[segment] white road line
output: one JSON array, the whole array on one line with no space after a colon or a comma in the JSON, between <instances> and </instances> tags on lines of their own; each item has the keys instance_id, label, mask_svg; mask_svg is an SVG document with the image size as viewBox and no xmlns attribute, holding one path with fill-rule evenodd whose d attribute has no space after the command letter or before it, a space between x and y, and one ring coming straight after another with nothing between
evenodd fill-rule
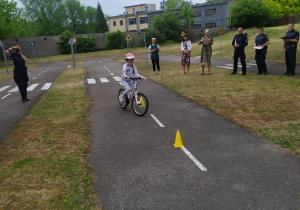
<instances>
[{"instance_id":1,"label":"white road line","mask_svg":"<svg viewBox=\"0 0 300 210\"><path fill-rule=\"evenodd\" d=\"M112 72L111 75L114 75Z\"/></svg>"},{"instance_id":2,"label":"white road line","mask_svg":"<svg viewBox=\"0 0 300 210\"><path fill-rule=\"evenodd\" d=\"M34 77L33 80L37 78L35 77Z\"/></svg>"},{"instance_id":3,"label":"white road line","mask_svg":"<svg viewBox=\"0 0 300 210\"><path fill-rule=\"evenodd\" d=\"M46 69L49 70L49 69L50 68Z\"/></svg>"},{"instance_id":4,"label":"white road line","mask_svg":"<svg viewBox=\"0 0 300 210\"><path fill-rule=\"evenodd\" d=\"M10 93L5 96L0 99L4 99L10 95L12 94Z\"/></svg>"},{"instance_id":5,"label":"white road line","mask_svg":"<svg viewBox=\"0 0 300 210\"><path fill-rule=\"evenodd\" d=\"M118 82L121 83L119 84L123 86L123 83L122 82Z\"/></svg>"},{"instance_id":6,"label":"white road line","mask_svg":"<svg viewBox=\"0 0 300 210\"><path fill-rule=\"evenodd\" d=\"M106 68L106 66L103 67Z\"/></svg>"},{"instance_id":7,"label":"white road line","mask_svg":"<svg viewBox=\"0 0 300 210\"><path fill-rule=\"evenodd\" d=\"M88 84L96 84L96 80L93 78L91 79L87 79Z\"/></svg>"},{"instance_id":8,"label":"white road line","mask_svg":"<svg viewBox=\"0 0 300 210\"><path fill-rule=\"evenodd\" d=\"M233 64L224 64L227 66L232 66L233 68ZM238 64L238 67L242 67L242 65L240 64ZM251 66L247 66L247 65L246 63L246 67L249 67Z\"/></svg>"},{"instance_id":9,"label":"white road line","mask_svg":"<svg viewBox=\"0 0 300 210\"><path fill-rule=\"evenodd\" d=\"M109 69L107 68L106 68L107 70Z\"/></svg>"},{"instance_id":10,"label":"white road line","mask_svg":"<svg viewBox=\"0 0 300 210\"><path fill-rule=\"evenodd\" d=\"M149 115L157 122L160 127L166 127L152 114Z\"/></svg>"},{"instance_id":11,"label":"white road line","mask_svg":"<svg viewBox=\"0 0 300 210\"><path fill-rule=\"evenodd\" d=\"M42 72L45 73L47 71Z\"/></svg>"},{"instance_id":12,"label":"white road line","mask_svg":"<svg viewBox=\"0 0 300 210\"><path fill-rule=\"evenodd\" d=\"M251 65L256 66L258 64L250 63L246 63L246 65ZM239 64L240 64L240 63L239 62Z\"/></svg>"},{"instance_id":13,"label":"white road line","mask_svg":"<svg viewBox=\"0 0 300 210\"><path fill-rule=\"evenodd\" d=\"M17 92L19 89L20 88L16 87L7 92L11 92L9 93L13 92Z\"/></svg>"},{"instance_id":14,"label":"white road line","mask_svg":"<svg viewBox=\"0 0 300 210\"><path fill-rule=\"evenodd\" d=\"M9 86L5 86L1 88L0 87L0 92L1 92L11 87L11 85Z\"/></svg>"},{"instance_id":15,"label":"white road line","mask_svg":"<svg viewBox=\"0 0 300 210\"><path fill-rule=\"evenodd\" d=\"M108 72L111 72L109 69Z\"/></svg>"},{"instance_id":16,"label":"white road line","mask_svg":"<svg viewBox=\"0 0 300 210\"><path fill-rule=\"evenodd\" d=\"M100 78L100 81L103 83L109 82L110 81L106 78Z\"/></svg>"},{"instance_id":17,"label":"white road line","mask_svg":"<svg viewBox=\"0 0 300 210\"><path fill-rule=\"evenodd\" d=\"M194 156L184 147L180 147L188 156L199 168L199 169L203 171L207 171L207 170Z\"/></svg>"},{"instance_id":18,"label":"white road line","mask_svg":"<svg viewBox=\"0 0 300 210\"><path fill-rule=\"evenodd\" d=\"M220 52L221 51L216 51L218 52L214 52L211 54L216 54ZM200 57L200 56L199 55L199 57Z\"/></svg>"},{"instance_id":19,"label":"white road line","mask_svg":"<svg viewBox=\"0 0 300 210\"><path fill-rule=\"evenodd\" d=\"M103 61L99 60L100 63L103 63L101 62Z\"/></svg>"},{"instance_id":20,"label":"white road line","mask_svg":"<svg viewBox=\"0 0 300 210\"><path fill-rule=\"evenodd\" d=\"M114 76L113 78L114 80L119 82L123 80L118 76Z\"/></svg>"},{"instance_id":21,"label":"white road line","mask_svg":"<svg viewBox=\"0 0 300 210\"><path fill-rule=\"evenodd\" d=\"M27 91L33 91L39 84L40 83L36 84L32 84L29 88L28 86Z\"/></svg>"},{"instance_id":22,"label":"white road line","mask_svg":"<svg viewBox=\"0 0 300 210\"><path fill-rule=\"evenodd\" d=\"M229 69L233 70L233 67L225 66L215 66L216 68L220 68Z\"/></svg>"},{"instance_id":23,"label":"white road line","mask_svg":"<svg viewBox=\"0 0 300 210\"><path fill-rule=\"evenodd\" d=\"M45 85L40 89L42 90L46 90L50 89L50 88L52 84L53 83L45 83Z\"/></svg>"},{"instance_id":24,"label":"white road line","mask_svg":"<svg viewBox=\"0 0 300 210\"><path fill-rule=\"evenodd\" d=\"M40 73L39 75L41 75Z\"/></svg>"}]
</instances>

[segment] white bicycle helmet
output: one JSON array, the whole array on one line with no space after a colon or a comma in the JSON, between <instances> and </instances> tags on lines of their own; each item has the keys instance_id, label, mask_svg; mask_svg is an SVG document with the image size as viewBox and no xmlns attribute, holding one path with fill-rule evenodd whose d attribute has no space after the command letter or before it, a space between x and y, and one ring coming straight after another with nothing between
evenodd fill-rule
<instances>
[{"instance_id":1,"label":"white bicycle helmet","mask_svg":"<svg viewBox=\"0 0 300 210\"><path fill-rule=\"evenodd\" d=\"M125 56L125 60L131 60L135 59L135 56L131 53L127 53Z\"/></svg>"}]
</instances>

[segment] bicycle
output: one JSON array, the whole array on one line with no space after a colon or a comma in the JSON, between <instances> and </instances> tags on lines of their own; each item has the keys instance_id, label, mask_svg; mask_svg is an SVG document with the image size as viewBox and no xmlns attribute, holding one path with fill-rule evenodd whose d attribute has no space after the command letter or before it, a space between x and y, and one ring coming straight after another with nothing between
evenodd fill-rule
<instances>
[{"instance_id":1,"label":"bicycle","mask_svg":"<svg viewBox=\"0 0 300 210\"><path fill-rule=\"evenodd\" d=\"M135 115L142 117L143 116L147 113L149 107L149 103L147 98L142 92L141 94L137 88L137 84L138 84L137 80L141 80L141 78L129 78L135 81L133 87L129 93L127 94L126 95L123 102L120 102L119 99L120 95L124 92L126 88L125 87L120 89L118 93L118 99L120 107L124 110L125 110L130 102L131 102L131 106L133 111Z\"/></svg>"}]
</instances>

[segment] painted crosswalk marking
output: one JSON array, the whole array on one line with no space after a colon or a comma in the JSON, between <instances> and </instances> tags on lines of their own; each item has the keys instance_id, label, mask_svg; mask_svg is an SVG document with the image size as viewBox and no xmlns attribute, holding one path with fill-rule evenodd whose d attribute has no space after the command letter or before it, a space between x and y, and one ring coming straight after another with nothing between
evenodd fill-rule
<instances>
[{"instance_id":1,"label":"painted crosswalk marking","mask_svg":"<svg viewBox=\"0 0 300 210\"><path fill-rule=\"evenodd\" d=\"M11 87L11 85L9 86L5 86L1 88L0 87L0 92L1 92Z\"/></svg>"},{"instance_id":2,"label":"painted crosswalk marking","mask_svg":"<svg viewBox=\"0 0 300 210\"><path fill-rule=\"evenodd\" d=\"M17 92L19 89L20 88L16 87L7 92L11 92L9 93L13 92Z\"/></svg>"},{"instance_id":3,"label":"painted crosswalk marking","mask_svg":"<svg viewBox=\"0 0 300 210\"><path fill-rule=\"evenodd\" d=\"M118 83L123 86L123 83L121 82Z\"/></svg>"},{"instance_id":4,"label":"painted crosswalk marking","mask_svg":"<svg viewBox=\"0 0 300 210\"><path fill-rule=\"evenodd\" d=\"M88 84L96 84L96 80L94 78L92 79L87 79Z\"/></svg>"},{"instance_id":5,"label":"painted crosswalk marking","mask_svg":"<svg viewBox=\"0 0 300 210\"><path fill-rule=\"evenodd\" d=\"M109 82L110 81L106 78L100 78L100 81L103 83Z\"/></svg>"},{"instance_id":6,"label":"painted crosswalk marking","mask_svg":"<svg viewBox=\"0 0 300 210\"><path fill-rule=\"evenodd\" d=\"M120 80L121 82L121 78L118 76L114 76L113 78L114 80L119 82Z\"/></svg>"},{"instance_id":7,"label":"painted crosswalk marking","mask_svg":"<svg viewBox=\"0 0 300 210\"><path fill-rule=\"evenodd\" d=\"M233 68L233 64L225 64L225 66L232 66ZM242 67L242 65L240 64L238 64L238 67ZM248 67L246 63L246 66L247 68L251 66L249 66Z\"/></svg>"},{"instance_id":8,"label":"painted crosswalk marking","mask_svg":"<svg viewBox=\"0 0 300 210\"><path fill-rule=\"evenodd\" d=\"M232 71L233 67L225 66L216 66L214 67L218 68L231 69Z\"/></svg>"},{"instance_id":9,"label":"painted crosswalk marking","mask_svg":"<svg viewBox=\"0 0 300 210\"><path fill-rule=\"evenodd\" d=\"M39 84L40 83L36 84L32 84L29 88L28 86L27 91L33 91Z\"/></svg>"},{"instance_id":10,"label":"painted crosswalk marking","mask_svg":"<svg viewBox=\"0 0 300 210\"><path fill-rule=\"evenodd\" d=\"M45 85L43 86L41 90L46 90L50 89L50 88L52 84L53 83L45 83Z\"/></svg>"},{"instance_id":11,"label":"painted crosswalk marking","mask_svg":"<svg viewBox=\"0 0 300 210\"><path fill-rule=\"evenodd\" d=\"M10 95L12 94L10 93L1 98L2 99L4 99Z\"/></svg>"}]
</instances>

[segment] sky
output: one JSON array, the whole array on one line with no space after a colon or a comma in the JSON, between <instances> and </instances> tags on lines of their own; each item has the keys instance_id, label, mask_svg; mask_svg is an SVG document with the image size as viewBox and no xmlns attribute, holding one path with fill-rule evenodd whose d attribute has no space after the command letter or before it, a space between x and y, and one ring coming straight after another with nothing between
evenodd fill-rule
<instances>
[{"instance_id":1,"label":"sky","mask_svg":"<svg viewBox=\"0 0 300 210\"><path fill-rule=\"evenodd\" d=\"M97 6L98 1L99 1L100 4L102 8L104 14L106 14L110 16L115 16L121 14L125 11L123 7L128 6L140 4L149 4L149 3L158 5L156 7L157 11L158 10L160 6L160 2L162 2L162 0L106 0L80 0L81 3L86 6L91 6L96 8ZM193 3L203 3L206 1L204 0L193 0ZM22 7L23 6L20 2L19 0L13 0L18 3L18 7Z\"/></svg>"}]
</instances>

